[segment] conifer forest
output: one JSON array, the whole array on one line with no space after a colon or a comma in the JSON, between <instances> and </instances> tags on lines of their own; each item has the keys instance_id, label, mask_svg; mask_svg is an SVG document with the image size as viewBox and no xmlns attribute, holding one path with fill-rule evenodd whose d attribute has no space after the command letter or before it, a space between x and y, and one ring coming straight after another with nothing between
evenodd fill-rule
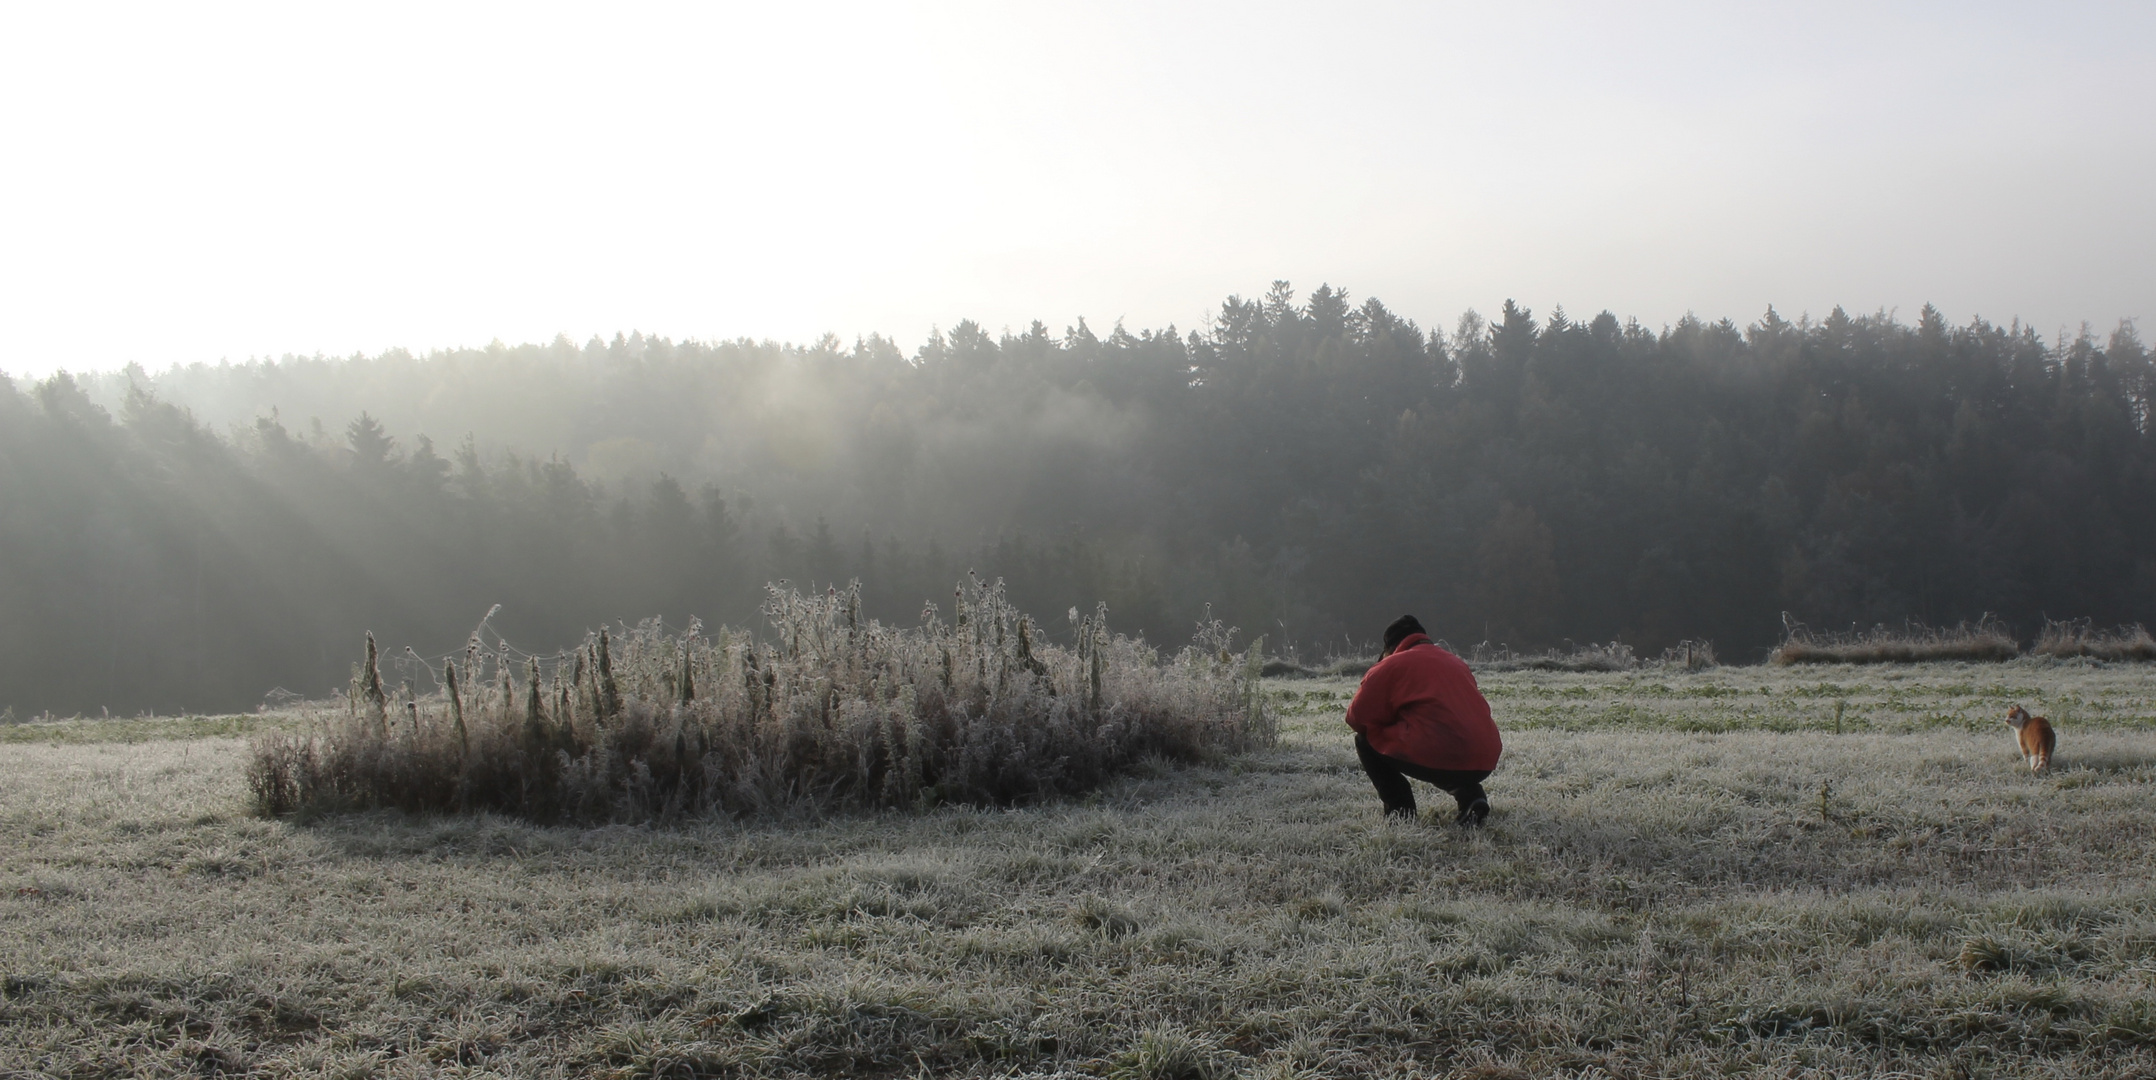
<instances>
[{"instance_id":1,"label":"conifer forest","mask_svg":"<svg viewBox=\"0 0 2156 1080\"><path fill-rule=\"evenodd\" d=\"M970 572L1007 581L1012 604L1040 614L1105 605L1114 628L1172 647L1214 617L1283 655L1356 654L1403 610L1458 648L1622 641L1641 651L1709 639L1726 662L1761 659L1793 622L1826 629L1995 618L2027 637L2048 618L2156 623L2156 446L2149 423L2156 368L2132 326L2051 336L2018 324L1948 324L1938 312L1679 322L1664 327L1515 306L1436 330L1331 286L1301 296L1280 282L1259 298L1228 297L1210 325L1188 330L949 326L909 354L885 338L793 344L639 337L208 365L0 382L0 654L0 705L14 714L251 708L276 691L320 698L346 682L362 631L423 652L452 652L485 614L509 641L547 651L619 621L753 625L768 581L816 592L857 579L868 615L911 626Z\"/></svg>"}]
</instances>

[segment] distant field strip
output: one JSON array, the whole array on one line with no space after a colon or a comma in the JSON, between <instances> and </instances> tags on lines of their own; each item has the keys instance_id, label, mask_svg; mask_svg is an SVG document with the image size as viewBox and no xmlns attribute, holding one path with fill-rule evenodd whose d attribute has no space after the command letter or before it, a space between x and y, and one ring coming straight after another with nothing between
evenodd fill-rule
<instances>
[{"instance_id":1,"label":"distant field strip","mask_svg":"<svg viewBox=\"0 0 2156 1080\"><path fill-rule=\"evenodd\" d=\"M1836 704L1840 703L1842 731L1908 732L1946 728L1980 731L2004 727L2003 716L2013 704L2023 704L2063 725L2102 730L2156 729L2156 666L2027 660L2002 663L1782 669L1763 667L1722 668L1696 673L1577 674L1522 671L1479 676L1505 729L1553 728L1572 732L1615 728L1700 732L1756 730L1793 732L1836 730ZM1354 693L1355 680L1277 682L1275 699L1287 717L1336 719Z\"/></svg>"},{"instance_id":2,"label":"distant field strip","mask_svg":"<svg viewBox=\"0 0 2156 1080\"><path fill-rule=\"evenodd\" d=\"M2134 1076L2156 1074L2156 739L2143 669L2018 664L1841 672L1726 669L1668 678L1520 673L1485 679L1509 738L1487 831L1382 820L1337 716L1351 682L1293 683L1280 745L1206 767L1152 768L1081 799L1016 810L951 808L657 828L548 828L497 817L330 816L305 825L247 816L242 739L220 736L149 742L8 741L0 758L0 1075L177 1075L234 1072L407 1076L1478 1076ZM2060 719L2059 769L2031 776L1998 717L2013 700Z\"/></svg>"},{"instance_id":3,"label":"distant field strip","mask_svg":"<svg viewBox=\"0 0 2156 1080\"><path fill-rule=\"evenodd\" d=\"M248 736L267 731L288 730L298 725L298 720L289 713L266 714L194 715L172 717L80 718L0 724L0 744L36 743L51 745L98 743L134 743L207 738Z\"/></svg>"}]
</instances>

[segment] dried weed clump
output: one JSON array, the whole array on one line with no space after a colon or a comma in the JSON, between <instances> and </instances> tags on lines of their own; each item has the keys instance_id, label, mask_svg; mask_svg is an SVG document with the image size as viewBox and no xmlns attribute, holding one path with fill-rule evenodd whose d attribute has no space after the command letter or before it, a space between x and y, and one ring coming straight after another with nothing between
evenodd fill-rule
<instances>
[{"instance_id":1,"label":"dried weed clump","mask_svg":"<svg viewBox=\"0 0 2156 1080\"><path fill-rule=\"evenodd\" d=\"M462 661L444 663L438 693L384 689L370 635L367 664L355 674L348 705L304 734L272 734L255 740L248 775L255 808L267 814L390 807L419 812L492 810L540 821L644 821L714 813L748 815L819 809L1020 803L1085 791L1149 758L1189 763L1271 744L1276 734L1257 683L1261 648L1231 653L1232 630L1211 620L1173 657L1107 629L1105 607L1082 619L1073 608L1074 647L1046 645L1035 622L1010 607L1001 584L974 580L959 587L949 623L931 604L918 628L893 628L861 617L859 584L815 596L772 585L764 611L772 633L761 643L745 631L669 633L654 620L614 638L602 629L575 651L546 662L473 642Z\"/></svg>"},{"instance_id":2,"label":"dried weed clump","mask_svg":"<svg viewBox=\"0 0 2156 1080\"><path fill-rule=\"evenodd\" d=\"M1880 625L1869 630L1840 633L1816 633L1785 615L1786 640L1769 654L1769 663L1781 665L1820 663L1915 663L1948 661L1997 662L2015 659L2022 654L2019 643L2003 623L1988 615L1972 624L1965 621L1950 628L1935 628L1912 622L1897 630Z\"/></svg>"},{"instance_id":3,"label":"dried weed clump","mask_svg":"<svg viewBox=\"0 0 2156 1080\"><path fill-rule=\"evenodd\" d=\"M2047 621L2031 651L2035 655L2064 659L2082 657L2107 661L2156 661L2156 641L2142 625L2136 624L2107 631L2096 630L2089 618L2071 621Z\"/></svg>"}]
</instances>

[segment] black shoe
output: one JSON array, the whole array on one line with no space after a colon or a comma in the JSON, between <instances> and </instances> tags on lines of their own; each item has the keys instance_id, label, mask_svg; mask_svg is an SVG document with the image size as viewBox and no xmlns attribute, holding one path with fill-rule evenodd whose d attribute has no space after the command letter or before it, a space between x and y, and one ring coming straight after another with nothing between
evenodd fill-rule
<instances>
[{"instance_id":1,"label":"black shoe","mask_svg":"<svg viewBox=\"0 0 2156 1080\"><path fill-rule=\"evenodd\" d=\"M1463 827L1474 828L1482 826L1490 813L1490 807L1486 798L1478 798L1460 807L1455 823Z\"/></svg>"}]
</instances>

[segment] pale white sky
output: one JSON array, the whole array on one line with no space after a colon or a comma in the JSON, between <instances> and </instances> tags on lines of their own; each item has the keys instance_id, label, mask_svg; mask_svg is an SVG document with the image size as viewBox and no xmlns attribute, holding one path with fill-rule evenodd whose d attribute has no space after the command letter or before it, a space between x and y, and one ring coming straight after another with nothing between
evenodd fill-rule
<instances>
[{"instance_id":1,"label":"pale white sky","mask_svg":"<svg viewBox=\"0 0 2156 1080\"><path fill-rule=\"evenodd\" d=\"M632 331L704 338L890 334L908 346L966 316L989 325L1197 326L1231 293L1330 282L1435 327L1505 300L1668 322L1687 312L1752 321L1772 302L1786 314L1939 305L1952 320L2024 318L2045 330L2156 314L2156 4L1152 3L591 4L0 4L0 370L19 375L280 354L426 348Z\"/></svg>"}]
</instances>

